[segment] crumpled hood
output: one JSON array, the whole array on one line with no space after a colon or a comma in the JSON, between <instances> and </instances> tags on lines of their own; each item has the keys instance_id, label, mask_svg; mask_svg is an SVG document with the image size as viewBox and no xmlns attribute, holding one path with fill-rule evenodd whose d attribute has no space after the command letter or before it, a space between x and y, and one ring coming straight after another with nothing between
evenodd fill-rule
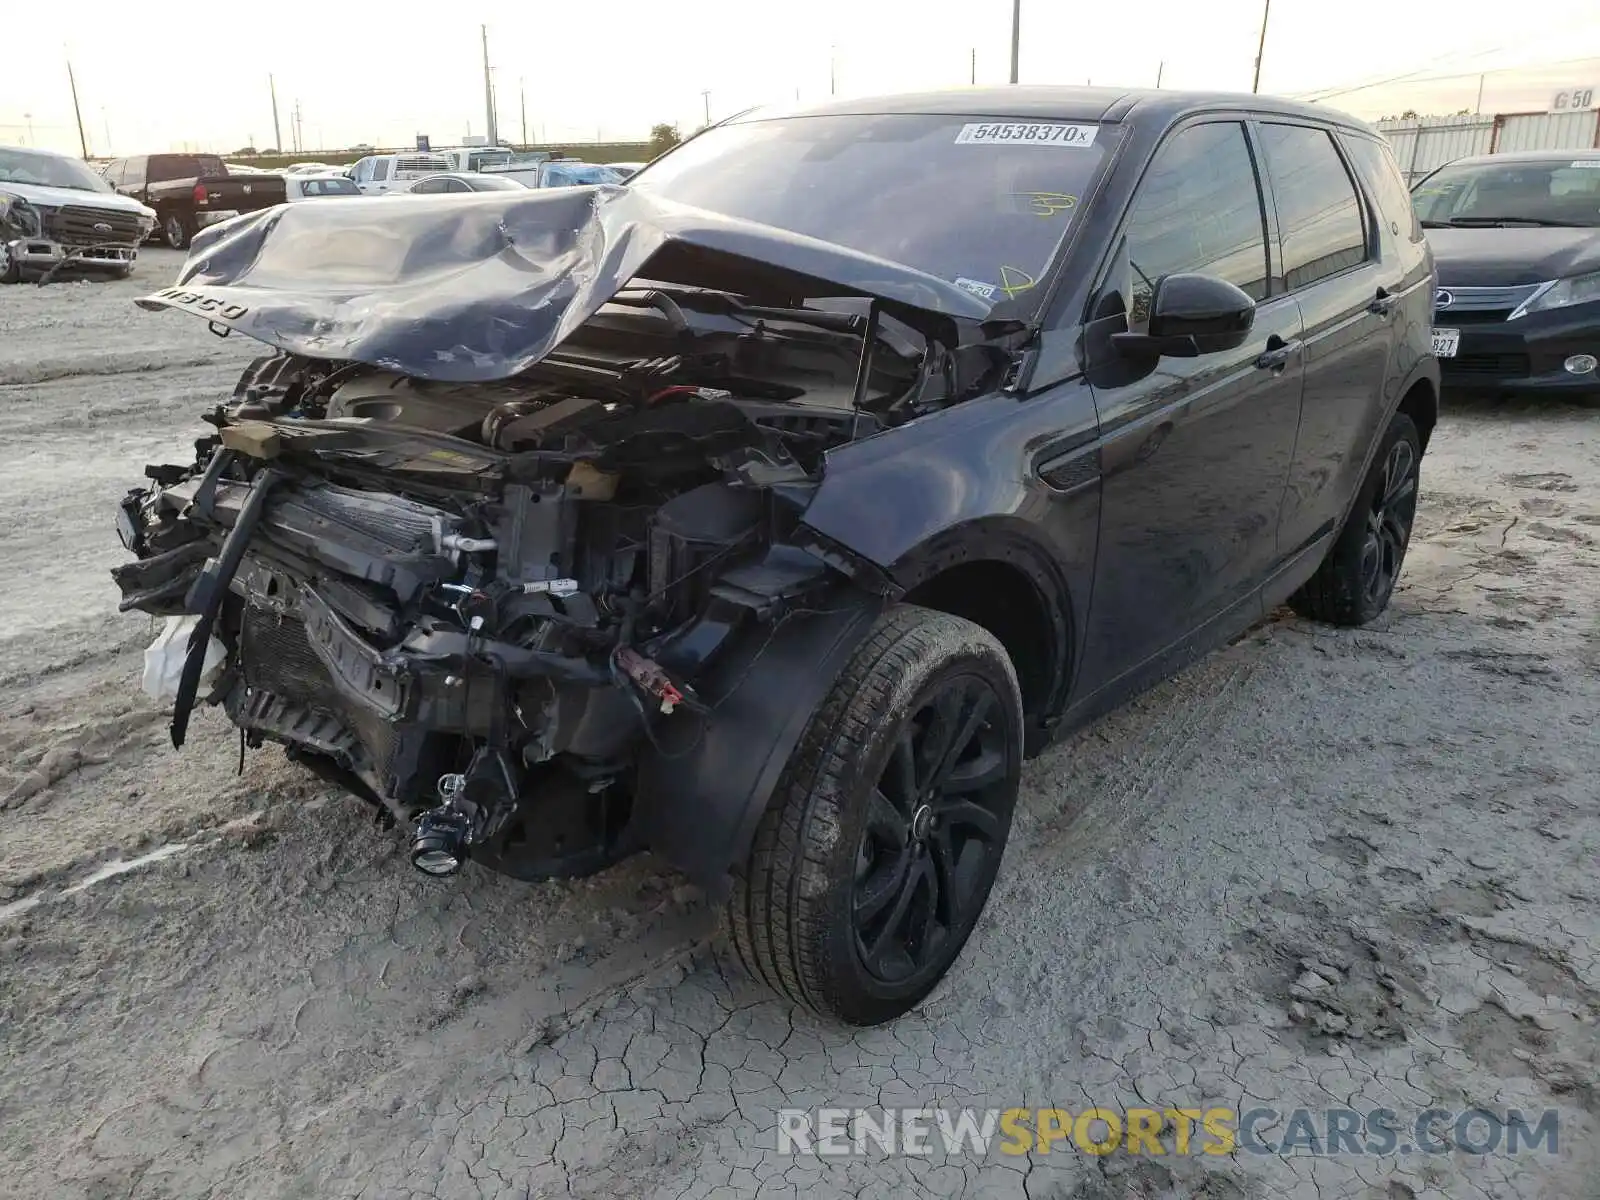
<instances>
[{"instance_id":1,"label":"crumpled hood","mask_svg":"<svg viewBox=\"0 0 1600 1200\"><path fill-rule=\"evenodd\" d=\"M135 213L154 219L154 212L135 199L110 192L100 192L0 180L0 195L20 196L32 205L52 207L75 206L104 209L113 211Z\"/></svg>"},{"instance_id":2,"label":"crumpled hood","mask_svg":"<svg viewBox=\"0 0 1600 1200\"><path fill-rule=\"evenodd\" d=\"M1434 253L1440 287L1476 286L1505 287L1532 284L1600 269L1600 229L1582 228L1509 227L1428 229L1426 238Z\"/></svg>"},{"instance_id":3,"label":"crumpled hood","mask_svg":"<svg viewBox=\"0 0 1600 1200\"><path fill-rule=\"evenodd\" d=\"M147 309L178 308L287 351L314 357L360 361L430 380L483 381L516 375L546 355L634 279L731 290L758 303L794 305L812 297L876 296L887 313L926 334L954 344L989 316L990 304L935 276L817 239L675 203L624 186L602 185L512 193L348 199L340 205L288 204L230 220L197 234L176 285L136 302Z\"/></svg>"}]
</instances>

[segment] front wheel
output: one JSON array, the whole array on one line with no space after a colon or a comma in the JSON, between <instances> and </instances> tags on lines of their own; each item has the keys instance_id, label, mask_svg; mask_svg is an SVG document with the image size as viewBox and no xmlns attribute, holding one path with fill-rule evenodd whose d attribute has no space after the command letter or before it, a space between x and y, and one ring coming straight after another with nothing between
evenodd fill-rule
<instances>
[{"instance_id":1,"label":"front wheel","mask_svg":"<svg viewBox=\"0 0 1600 1200\"><path fill-rule=\"evenodd\" d=\"M1288 602L1303 617L1342 626L1360 626L1376 618L1387 606L1398 580L1411 534L1418 501L1421 442L1415 422L1403 412L1393 416L1346 523L1317 572Z\"/></svg>"},{"instance_id":2,"label":"front wheel","mask_svg":"<svg viewBox=\"0 0 1600 1200\"><path fill-rule=\"evenodd\" d=\"M874 1025L898 1017L921 1001L953 965L982 911L999 868L1019 787L1023 721L1016 673L1003 647L985 629L963 619L915 606L898 606L880 618L815 714L775 790L727 906L733 944L747 971L789 999L854 1025Z\"/></svg>"}]
</instances>

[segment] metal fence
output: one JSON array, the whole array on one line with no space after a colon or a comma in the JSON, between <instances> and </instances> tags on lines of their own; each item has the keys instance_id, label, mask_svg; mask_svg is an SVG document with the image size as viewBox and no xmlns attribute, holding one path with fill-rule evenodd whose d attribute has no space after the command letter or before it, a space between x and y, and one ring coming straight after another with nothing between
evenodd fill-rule
<instances>
[{"instance_id":1,"label":"metal fence","mask_svg":"<svg viewBox=\"0 0 1600 1200\"><path fill-rule=\"evenodd\" d=\"M1519 113L1421 118L1378 122L1377 129L1388 138L1409 182L1414 182L1435 169L1458 158L1520 150L1562 150L1600 147L1600 109L1590 111Z\"/></svg>"}]
</instances>

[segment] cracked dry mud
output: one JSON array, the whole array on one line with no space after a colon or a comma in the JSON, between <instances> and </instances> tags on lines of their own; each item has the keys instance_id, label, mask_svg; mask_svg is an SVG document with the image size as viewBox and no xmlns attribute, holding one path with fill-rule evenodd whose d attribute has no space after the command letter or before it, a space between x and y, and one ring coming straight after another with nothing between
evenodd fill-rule
<instances>
[{"instance_id":1,"label":"cracked dry mud","mask_svg":"<svg viewBox=\"0 0 1600 1200\"><path fill-rule=\"evenodd\" d=\"M854 1032L822 1025L750 986L727 961L712 915L672 873L641 859L589 881L526 887L472 869L453 882L422 879L360 807L262 750L236 776L237 742L209 711L178 756L136 682L149 620L115 615L113 502L141 471L200 433L196 414L227 391L252 345L128 303L171 277L177 256L152 251L129 283L0 289L0 553L9 572L0 610L0 1196L57 1197L1002 1196L1096 1200L1167 1197L1596 1197L1600 1188L1594 1137L1600 1117L1600 729L1600 412L1557 406L1450 407L1424 466L1424 499L1403 585L1388 616L1364 631L1333 631L1283 615L1029 765L1007 862L985 918L952 976L920 1011L888 1028ZM829 1160L777 1154L773 1111L786 1105L1086 1106L1559 1109L1556 1156L1093 1158L1077 1153ZM167 857L106 878L107 869L165 847Z\"/></svg>"}]
</instances>

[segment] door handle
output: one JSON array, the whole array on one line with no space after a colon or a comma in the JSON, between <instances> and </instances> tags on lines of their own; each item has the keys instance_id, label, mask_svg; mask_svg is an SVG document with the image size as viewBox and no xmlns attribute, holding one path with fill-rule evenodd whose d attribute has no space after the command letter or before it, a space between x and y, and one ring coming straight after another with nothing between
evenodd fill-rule
<instances>
[{"instance_id":1,"label":"door handle","mask_svg":"<svg viewBox=\"0 0 1600 1200\"><path fill-rule=\"evenodd\" d=\"M1281 370L1300 350L1302 343L1297 339L1286 341L1275 334L1269 337L1266 350L1256 359L1254 365L1259 369Z\"/></svg>"},{"instance_id":2,"label":"door handle","mask_svg":"<svg viewBox=\"0 0 1600 1200\"><path fill-rule=\"evenodd\" d=\"M1377 290L1375 297L1368 306L1367 311L1374 315L1386 317L1391 314L1399 302L1400 297L1390 293L1384 288L1380 286Z\"/></svg>"}]
</instances>

